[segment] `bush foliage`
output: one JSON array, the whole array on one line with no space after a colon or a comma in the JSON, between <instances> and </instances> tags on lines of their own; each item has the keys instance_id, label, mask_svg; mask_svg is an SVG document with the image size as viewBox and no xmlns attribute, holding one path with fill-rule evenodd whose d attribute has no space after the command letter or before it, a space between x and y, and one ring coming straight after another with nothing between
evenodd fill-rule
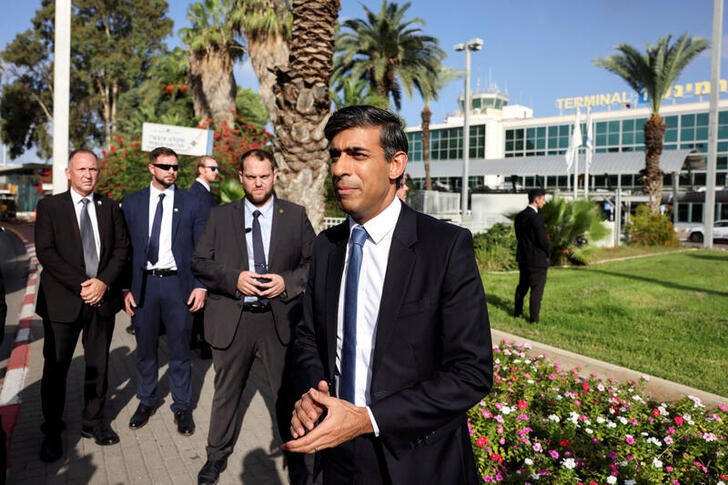
<instances>
[{"instance_id":1,"label":"bush foliage","mask_svg":"<svg viewBox=\"0 0 728 485\"><path fill-rule=\"evenodd\" d=\"M587 264L593 254L590 244L605 237L608 232L602 223L601 210L597 204L588 200L579 200L570 202L556 195L541 209L544 218L550 245L550 260L553 265L563 265L567 263L580 265Z\"/></svg>"},{"instance_id":2,"label":"bush foliage","mask_svg":"<svg viewBox=\"0 0 728 485\"><path fill-rule=\"evenodd\" d=\"M500 223L497 223L484 233L478 233L474 234L473 238L476 260L481 271L485 271L492 272L513 270L517 268L516 255L516 241L515 232L512 225Z\"/></svg>"},{"instance_id":3,"label":"bush foliage","mask_svg":"<svg viewBox=\"0 0 728 485\"><path fill-rule=\"evenodd\" d=\"M679 242L672 223L666 215L652 213L647 205L640 205L636 210L635 214L631 217L627 227L630 236L629 240L631 244L647 246L678 246Z\"/></svg>"}]
</instances>

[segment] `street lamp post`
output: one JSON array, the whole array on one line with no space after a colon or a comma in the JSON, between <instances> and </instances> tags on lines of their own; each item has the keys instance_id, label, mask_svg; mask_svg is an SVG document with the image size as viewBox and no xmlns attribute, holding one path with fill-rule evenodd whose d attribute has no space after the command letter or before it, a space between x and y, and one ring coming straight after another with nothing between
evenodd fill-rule
<instances>
[{"instance_id":1,"label":"street lamp post","mask_svg":"<svg viewBox=\"0 0 728 485\"><path fill-rule=\"evenodd\" d=\"M470 52L481 50L484 44L483 40L479 38L475 38L463 43L455 44L454 51L465 51L465 90L464 99L463 154L463 169L461 193L461 219L465 220L468 208L469 150L469 130L470 92Z\"/></svg>"}]
</instances>

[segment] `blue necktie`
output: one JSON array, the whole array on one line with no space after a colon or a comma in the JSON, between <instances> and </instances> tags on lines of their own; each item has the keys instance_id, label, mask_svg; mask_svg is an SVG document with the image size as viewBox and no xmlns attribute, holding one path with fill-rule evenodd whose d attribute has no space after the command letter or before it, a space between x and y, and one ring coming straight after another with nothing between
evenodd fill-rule
<instances>
[{"instance_id":1,"label":"blue necktie","mask_svg":"<svg viewBox=\"0 0 728 485\"><path fill-rule=\"evenodd\" d=\"M81 201L83 205L80 216L80 233L82 242L86 272L87 277L93 278L97 276L98 266L98 259L91 221L88 212L88 204L90 200L86 198L82 198Z\"/></svg>"},{"instance_id":2,"label":"blue necktie","mask_svg":"<svg viewBox=\"0 0 728 485\"><path fill-rule=\"evenodd\" d=\"M262 232L259 220L261 213L258 209L253 212L252 234L253 248L254 269L256 273L261 274L268 273L265 251L262 239ZM263 298L259 298L259 301L264 304L268 304L268 299Z\"/></svg>"},{"instance_id":3,"label":"blue necktie","mask_svg":"<svg viewBox=\"0 0 728 485\"><path fill-rule=\"evenodd\" d=\"M346 276L344 303L344 311L343 340L341 360L340 390L339 397L353 404L355 400L356 340L357 331L356 326L358 285L362 260L363 246L367 238L367 231L361 226L355 226L352 232L348 268Z\"/></svg>"},{"instance_id":4,"label":"blue necktie","mask_svg":"<svg viewBox=\"0 0 728 485\"><path fill-rule=\"evenodd\" d=\"M159 195L159 200L157 205L153 222L152 229L147 248L147 259L152 265L156 264L158 260L161 226L163 211L163 201L165 194L163 193Z\"/></svg>"}]
</instances>

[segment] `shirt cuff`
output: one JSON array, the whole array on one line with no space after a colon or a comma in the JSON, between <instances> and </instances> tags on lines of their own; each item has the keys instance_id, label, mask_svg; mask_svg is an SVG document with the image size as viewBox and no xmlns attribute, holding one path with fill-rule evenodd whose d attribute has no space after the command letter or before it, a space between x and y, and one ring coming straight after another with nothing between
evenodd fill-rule
<instances>
[{"instance_id":1,"label":"shirt cuff","mask_svg":"<svg viewBox=\"0 0 728 485\"><path fill-rule=\"evenodd\" d=\"M366 406L366 408L372 427L374 431L374 435L379 438L380 433L379 429L373 414L369 406Z\"/></svg>"}]
</instances>

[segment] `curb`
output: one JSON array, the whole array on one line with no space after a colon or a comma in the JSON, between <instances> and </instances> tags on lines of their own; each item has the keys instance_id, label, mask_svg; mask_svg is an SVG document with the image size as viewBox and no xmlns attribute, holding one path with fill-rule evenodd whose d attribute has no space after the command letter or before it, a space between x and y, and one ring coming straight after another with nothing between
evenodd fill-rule
<instances>
[{"instance_id":1,"label":"curb","mask_svg":"<svg viewBox=\"0 0 728 485\"><path fill-rule=\"evenodd\" d=\"M24 240L27 253L30 259L28 277L24 296L19 315L18 327L12 350L8 362L7 369L0 393L0 416L2 420L2 425L7 437L7 457L11 455L9 449L12 435L16 425L22 400L21 395L24 386L30 360L30 333L35 313L35 300L39 277L38 272L38 262L35 252L35 245ZM8 468L10 468L10 460L8 460Z\"/></svg>"},{"instance_id":2,"label":"curb","mask_svg":"<svg viewBox=\"0 0 728 485\"><path fill-rule=\"evenodd\" d=\"M607 379L611 377L623 382L633 381L638 382L645 378L644 389L648 396L657 401L676 401L687 396L693 396L699 398L705 406L716 407L720 404L728 404L728 398L636 371L565 350L554 347L491 328L492 339L494 344L499 343L504 340L525 343L532 347L526 353L533 354L543 354L560 364L562 368L572 368L577 370L578 374L584 377L593 374L602 379Z\"/></svg>"}]
</instances>

